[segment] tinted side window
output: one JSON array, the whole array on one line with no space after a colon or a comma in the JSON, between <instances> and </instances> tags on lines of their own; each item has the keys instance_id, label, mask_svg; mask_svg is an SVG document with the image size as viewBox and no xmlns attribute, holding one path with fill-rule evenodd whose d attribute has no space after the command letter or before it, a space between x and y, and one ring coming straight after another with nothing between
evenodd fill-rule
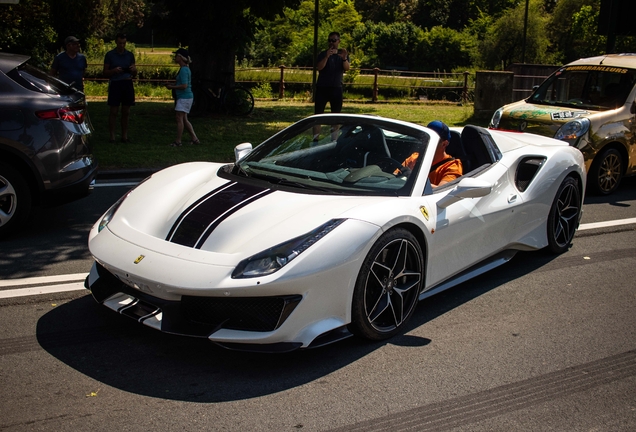
<instances>
[{"instance_id":1,"label":"tinted side window","mask_svg":"<svg viewBox=\"0 0 636 432\"><path fill-rule=\"evenodd\" d=\"M48 94L59 95L67 95L74 94L75 90L71 89L68 85L38 69L26 64L24 64L17 68L12 70L7 73L8 76L23 87L29 90Z\"/></svg>"}]
</instances>

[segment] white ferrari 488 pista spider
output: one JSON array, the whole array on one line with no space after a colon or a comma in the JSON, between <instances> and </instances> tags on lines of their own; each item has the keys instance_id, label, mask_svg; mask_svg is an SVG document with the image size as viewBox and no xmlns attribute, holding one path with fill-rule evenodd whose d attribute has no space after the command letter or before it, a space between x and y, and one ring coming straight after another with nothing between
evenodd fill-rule
<instances>
[{"instance_id":1,"label":"white ferrari 488 pista spider","mask_svg":"<svg viewBox=\"0 0 636 432\"><path fill-rule=\"evenodd\" d=\"M472 126L451 130L447 153L462 161L464 175L439 187L433 187L428 177L440 136L430 128L371 115L323 114L304 119L279 132L255 148L248 143L237 145L235 164L201 162L176 165L152 175L114 204L92 228L88 246L96 261L85 283L96 301L143 324L165 332L206 338L226 348L278 352L324 345L354 334L377 341L400 332L420 300L509 261L516 251L547 249L557 254L568 250L580 220L586 179L582 153L564 142L531 134L498 131ZM415 161L410 170L404 166L406 160Z\"/></svg>"}]
</instances>

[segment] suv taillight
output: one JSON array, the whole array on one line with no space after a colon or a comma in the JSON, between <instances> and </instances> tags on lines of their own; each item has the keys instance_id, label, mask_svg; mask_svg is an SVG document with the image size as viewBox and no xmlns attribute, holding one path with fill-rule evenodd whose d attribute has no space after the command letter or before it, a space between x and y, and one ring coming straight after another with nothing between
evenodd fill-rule
<instances>
[{"instance_id":1,"label":"suv taillight","mask_svg":"<svg viewBox=\"0 0 636 432\"><path fill-rule=\"evenodd\" d=\"M40 111L36 111L36 116L41 119L57 119L74 123L79 124L83 123L85 115L84 108L82 105L77 107L66 107L58 109L44 110Z\"/></svg>"}]
</instances>

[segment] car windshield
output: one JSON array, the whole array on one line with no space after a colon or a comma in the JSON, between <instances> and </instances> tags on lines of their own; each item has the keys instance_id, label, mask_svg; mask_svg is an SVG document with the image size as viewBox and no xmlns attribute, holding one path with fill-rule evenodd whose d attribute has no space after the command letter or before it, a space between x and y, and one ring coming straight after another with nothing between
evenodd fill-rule
<instances>
[{"instance_id":1,"label":"car windshield","mask_svg":"<svg viewBox=\"0 0 636 432\"><path fill-rule=\"evenodd\" d=\"M363 195L405 196L410 194L416 176L410 173L417 173L430 136L418 128L372 117L339 115L310 117L293 125L270 138L237 163L234 169L235 174L263 180L275 185L302 190L306 192ZM411 156L417 160L412 170L407 170L401 165Z\"/></svg>"},{"instance_id":2,"label":"car windshield","mask_svg":"<svg viewBox=\"0 0 636 432\"><path fill-rule=\"evenodd\" d=\"M559 70L542 83L529 99L531 103L602 110L616 109L624 104L628 95L636 83L636 70L609 66L586 65L566 66Z\"/></svg>"},{"instance_id":3,"label":"car windshield","mask_svg":"<svg viewBox=\"0 0 636 432\"><path fill-rule=\"evenodd\" d=\"M28 90L37 91L43 93L55 95L71 95L77 92L77 90L56 78L51 76L40 70L27 64L22 64L17 68L10 71L6 74L16 82Z\"/></svg>"}]
</instances>

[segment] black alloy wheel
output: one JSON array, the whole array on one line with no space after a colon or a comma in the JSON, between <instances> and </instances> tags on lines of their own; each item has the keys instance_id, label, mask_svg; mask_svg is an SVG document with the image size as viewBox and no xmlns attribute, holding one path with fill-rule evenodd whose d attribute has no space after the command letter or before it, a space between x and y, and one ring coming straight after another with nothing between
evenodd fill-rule
<instances>
[{"instance_id":1,"label":"black alloy wheel","mask_svg":"<svg viewBox=\"0 0 636 432\"><path fill-rule=\"evenodd\" d=\"M566 177L558 189L548 217L547 231L549 247L550 251L557 254L563 253L569 248L578 227L582 202L578 181L572 177Z\"/></svg>"},{"instance_id":2,"label":"black alloy wheel","mask_svg":"<svg viewBox=\"0 0 636 432\"><path fill-rule=\"evenodd\" d=\"M424 267L422 250L417 240L407 229L395 228L383 234L373 246L365 259L356 282L352 305L352 322L349 328L352 333L371 340L381 340L391 337L400 331L414 312L424 280Z\"/></svg>"}]
</instances>

